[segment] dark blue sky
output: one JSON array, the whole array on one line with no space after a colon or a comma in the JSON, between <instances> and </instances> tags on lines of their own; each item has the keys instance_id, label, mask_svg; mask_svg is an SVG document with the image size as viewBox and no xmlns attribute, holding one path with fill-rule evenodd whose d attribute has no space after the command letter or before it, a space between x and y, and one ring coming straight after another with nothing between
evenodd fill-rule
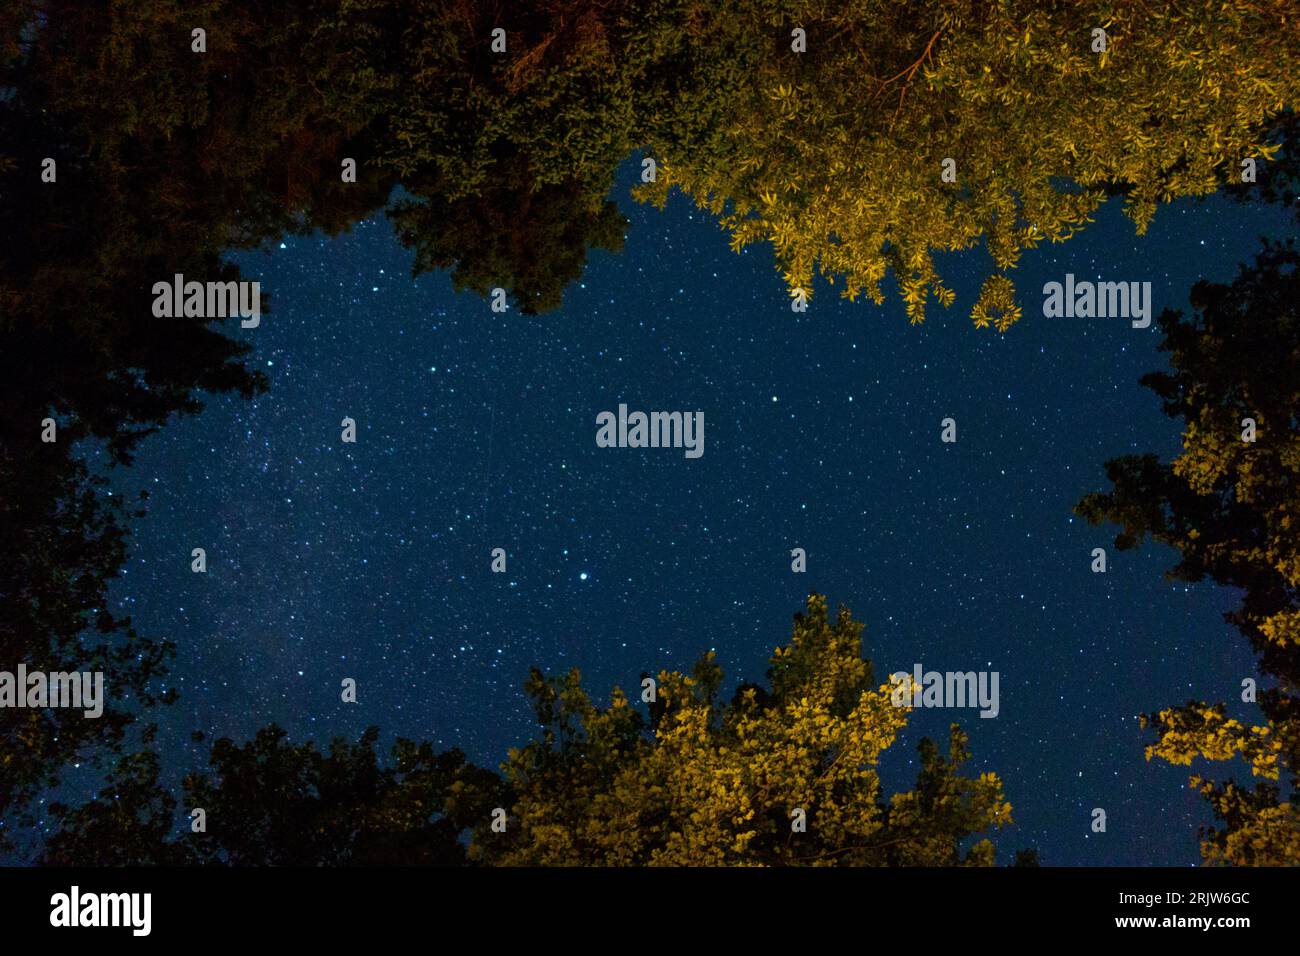
<instances>
[{"instance_id":1,"label":"dark blue sky","mask_svg":"<svg viewBox=\"0 0 1300 956\"><path fill-rule=\"evenodd\" d=\"M1168 549L1115 553L1110 530L1089 528L1070 514L1080 495L1104 487L1103 461L1130 452L1176 453L1179 430L1137 378L1163 365L1157 329L1135 330L1123 319L1043 319L1043 282L1077 278L1152 282L1156 310L1182 307L1196 278L1229 279L1265 235L1287 233L1281 211L1214 200L1165 206L1142 238L1113 201L1079 237L1027 254L1015 276L1026 317L1004 335L972 329L968 313L988 264L982 250L940 259L958 302L911 328L898 301L845 303L820 284L806 316L794 315L766 245L734 255L717 223L676 196L663 214L628 200L629 164L614 194L631 220L622 254L597 253L558 313L495 315L477 294L455 294L445 274L410 279L410 258L381 216L337 239L293 238L237 260L273 299L259 329L241 331L272 388L253 402L226 395L147 440L119 487L151 491L150 515L135 526L132 558L112 597L143 632L178 643L172 676L182 699L160 715L167 768L178 774L207 752L189 743L190 730L243 739L273 720L297 739L356 735L366 726L460 748L490 766L534 731L520 684L532 663L552 672L580 666L593 697L714 648L731 684L759 678L810 589L853 609L880 680L895 669L998 670L1001 715L982 721L974 711L919 711L885 764L893 789L910 787L916 741L958 719L971 733L972 769L1000 773L1018 825L998 838L1004 862L1017 847L1037 846L1046 864L1194 864L1197 826L1209 817L1182 769L1144 761L1136 714L1196 698L1232 701L1255 668L1245 641L1220 618L1234 599L1221 589L1167 584ZM633 409L705 412L705 454L596 447L596 415L623 402ZM1110 572L1090 573L1092 547L1108 548ZM340 703L341 678L358 680L360 703ZM489 572L491 548L508 550L508 574ZM808 550L808 573L790 573L790 548ZM207 548L209 573L190 572L191 548ZM940 443L940 420L957 419L958 443ZM1090 833L1092 807L1107 810L1108 833ZM339 441L345 415L359 423L355 446Z\"/></svg>"}]
</instances>

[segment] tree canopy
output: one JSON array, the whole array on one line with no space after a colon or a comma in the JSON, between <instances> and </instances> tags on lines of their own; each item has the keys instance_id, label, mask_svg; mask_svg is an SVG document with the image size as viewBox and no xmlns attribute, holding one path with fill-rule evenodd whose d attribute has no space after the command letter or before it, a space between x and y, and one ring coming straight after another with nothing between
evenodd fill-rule
<instances>
[{"instance_id":1,"label":"tree canopy","mask_svg":"<svg viewBox=\"0 0 1300 956\"><path fill-rule=\"evenodd\" d=\"M933 254L985 244L994 268L971 312L975 325L1005 329L1020 316L1010 275L1023 250L1066 239L1083 227L1108 194L1119 192L1139 232L1144 231L1160 203L1213 191L1239 176L1241 158L1273 154L1264 134L1269 117L1295 102L1300 82L1292 66L1300 22L1284 8L1202 2L1161 8L1139 3L824 2L820 0L752 0L734 11L745 28L728 23L703 36L700 58L741 59L748 75L719 124L727 135L683 144L650 126L651 148L662 153L666 172L640 195L659 204L677 186L720 217L736 248L757 241L770 242L791 291L812 292L814 270L840 287L840 295L883 301L882 280L892 272L913 323L924 320L928 299L949 306L955 298L938 273ZM807 53L792 53L791 28L806 30ZM952 183L940 176L946 159L955 163ZM1099 51L1095 30L1105 30L1105 50Z\"/></svg>"},{"instance_id":2,"label":"tree canopy","mask_svg":"<svg viewBox=\"0 0 1300 956\"><path fill-rule=\"evenodd\" d=\"M721 8L698 0L665 0L648 8L630 2L430 0L415 2L314 0L273 9L245 3L221 4L197 14L160 1L124 7L20 4L8 24L38 23L19 61L21 83L44 90L51 114L75 118L90 137L95 164L163 179L137 184L166 202L202 203L205 214L183 217L197 227L253 243L294 226L337 230L383 206L396 182L428 212L405 216L401 238L421 251L417 268L452 267L468 289L502 286L529 308L554 308L593 245L609 247L611 209L601 214L618 165L636 148L658 159L660 174L637 195L660 204L676 186L719 217L736 247L768 241L791 291L811 292L816 271L848 296L883 301L882 281L892 272L913 321L923 320L928 301L954 302L935 265L935 253L986 245L993 269L971 313L977 325L1006 329L1020 315L1010 275L1022 251L1079 231L1107 196L1119 193L1140 232L1161 203L1237 181L1243 157L1270 158L1269 121L1295 102L1300 83L1290 65L1300 26L1285 5L1193 3L1158 9L1138 2L1052 2L747 0ZM565 248L542 262L478 210L544 208L562 201L571 211L564 228L545 228L545 241ZM364 173L347 188L336 173L342 156L356 157ZM209 41L206 54L190 52L190 30L201 19ZM176 183L177 167L195 163L205 176ZM446 235L464 229L471 238L460 251Z\"/></svg>"},{"instance_id":3,"label":"tree canopy","mask_svg":"<svg viewBox=\"0 0 1300 956\"><path fill-rule=\"evenodd\" d=\"M1180 556L1169 577L1187 581L1209 580L1239 590L1242 602L1227 618L1248 638L1271 685L1258 694L1263 723L1251 726L1230 715L1226 704L1194 701L1144 717L1158 737L1146 754L1185 766L1198 757L1213 761L1244 760L1256 782L1253 787L1195 776L1192 783L1210 802L1222 826L1205 834L1202 850L1207 861L1251 865L1300 863L1300 812L1290 800L1300 775L1300 539L1296 534L1300 512L1300 253L1289 243L1269 244L1228 284L1199 283L1191 293L1191 315L1166 310L1158 319L1173 372L1151 372L1141 380L1162 399L1165 414L1183 421L1183 451L1170 462L1149 454L1122 457L1105 464L1111 491L1087 495L1075 509L1091 523L1112 522L1120 527L1116 547L1132 548L1149 538L1172 546Z\"/></svg>"},{"instance_id":4,"label":"tree canopy","mask_svg":"<svg viewBox=\"0 0 1300 956\"><path fill-rule=\"evenodd\" d=\"M1242 157L1260 157L1268 189L1294 196L1294 163L1268 167L1296 99L1297 19L1286 5L1118 2L810 0L664 0L646 6L625 0L307 0L303 3L87 4L17 0L0 8L0 212L10 240L0 245L0 535L0 655L48 670L111 669L109 710L97 726L56 712L0 710L0 814L12 814L58 778L59 762L117 745L139 707L156 701L170 646L106 609L108 588L123 566L130 523L146 505L109 496L104 475L174 416L198 413L207 394L254 395L268 386L222 319L153 318L148 289L176 273L212 280L241 278L225 256L294 233L337 233L382 210L413 255L413 271L448 269L458 289L505 289L526 314L557 308L594 248L620 250L626 223L609 195L619 165L636 149L657 160L658 175L635 191L640 200L662 204L675 186L716 215L736 247L767 241L792 292L810 293L818 273L848 296L883 301L891 272L913 321L923 320L928 302L953 303L934 256L984 243L993 267L972 312L976 325L1007 329L1020 314L1010 276L1022 251L1080 230L1106 196L1120 195L1140 231L1161 203L1232 182ZM711 766L738 725L779 738L777 714L731 705L729 725L702 724L687 700L701 685L668 678L663 690L694 723L677 728L685 768ZM885 810L839 823L863 842L849 855L869 859ZM540 831L510 853L617 853L625 849L552 846ZM766 822L748 839L774 860ZM965 747L958 734L936 764L958 760ZM715 833L690 853L725 853ZM56 443L39 439L46 417L59 425ZM339 175L344 158L357 161L356 183ZM1218 552L1194 558L1229 575ZM686 853L646 838L646 853ZM40 181L46 159L57 163L56 181ZM1295 623L1278 617L1273 632L1289 635ZM725 802L759 784L741 780ZM591 718L622 726L608 708ZM1291 566L1270 554L1283 578Z\"/></svg>"},{"instance_id":5,"label":"tree canopy","mask_svg":"<svg viewBox=\"0 0 1300 956\"><path fill-rule=\"evenodd\" d=\"M980 865L994 862L994 845L985 838L968 846L967 839L1011 822L997 775L964 776L960 769L969 756L965 734L954 724L946 749L926 739L920 743L921 768L914 791L883 794L877 765L907 725L908 709L892 704L889 684L876 686L871 664L861 656L861 627L843 607L832 620L824 598L814 594L795 620L791 641L772 654L766 687L742 684L727 704L719 697L723 676L710 652L689 673L660 672L647 722L617 687L606 707L595 706L581 686L579 673L549 679L535 670L526 685L543 732L541 738L511 752L503 769L511 797L511 827L498 835L485 820L475 829L469 852L475 860L513 865ZM805 817L807 832L794 832L793 816Z\"/></svg>"},{"instance_id":6,"label":"tree canopy","mask_svg":"<svg viewBox=\"0 0 1300 956\"><path fill-rule=\"evenodd\" d=\"M176 800L160 782L159 760L149 751L124 757L100 794L82 807L55 806L60 829L49 839L44 862L110 865L176 863L331 865L385 863L508 865L814 865L917 866L992 865L997 854L988 834L1012 821L999 778L993 773L966 776L967 736L954 724L946 748L924 738L919 742L920 768L914 790L886 796L877 770L881 758L906 728L909 710L891 701L891 685L875 686L871 664L861 656L861 627L843 607L832 620L824 597L813 594L795 620L791 642L773 652L767 686L741 685L728 704L719 697L723 676L710 652L688 674L661 672L645 714L616 687L607 707L592 704L576 670L554 679L534 669L525 685L542 733L511 752L499 775L467 763L458 749L437 754L429 744L399 739L383 764L376 755L377 729L369 729L355 745L337 738L325 754L309 743L292 745L278 726L265 728L243 746L221 738L211 748L210 770L187 776L180 825ZM195 807L205 810L206 830L192 833L188 815Z\"/></svg>"}]
</instances>

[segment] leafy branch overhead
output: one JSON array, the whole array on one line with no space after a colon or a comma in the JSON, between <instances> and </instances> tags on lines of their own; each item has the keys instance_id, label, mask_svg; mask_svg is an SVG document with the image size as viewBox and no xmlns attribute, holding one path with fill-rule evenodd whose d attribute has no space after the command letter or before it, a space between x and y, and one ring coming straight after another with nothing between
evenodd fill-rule
<instances>
[{"instance_id":1,"label":"leafy branch overhead","mask_svg":"<svg viewBox=\"0 0 1300 956\"><path fill-rule=\"evenodd\" d=\"M1205 2L1160 8L1135 3L1103 4L979 3L753 3L745 15L772 30L746 47L721 14L703 37L694 62L734 57L740 45L751 81L728 90L726 137L681 143L652 123L647 131L651 148L665 156L665 175L638 190L643 199L661 204L676 186L719 217L736 250L756 242L769 242L789 286L811 290L815 271L847 297L883 302L882 281L892 272L912 322L922 322L931 298L947 307L954 298L937 271L934 254L985 244L994 268L971 312L976 325L1004 330L1021 316L1009 275L1026 249L1067 239L1086 225L1108 194L1120 193L1139 233L1146 229L1159 204L1182 196L1206 194L1237 178L1242 157L1272 158L1266 139L1268 119L1295 102L1300 80L1292 66L1300 25L1277 9ZM808 31L808 52L798 55L773 38L796 23ZM1093 52L1090 28L1105 26L1106 53ZM952 160L952 183L941 175L945 160Z\"/></svg>"}]
</instances>

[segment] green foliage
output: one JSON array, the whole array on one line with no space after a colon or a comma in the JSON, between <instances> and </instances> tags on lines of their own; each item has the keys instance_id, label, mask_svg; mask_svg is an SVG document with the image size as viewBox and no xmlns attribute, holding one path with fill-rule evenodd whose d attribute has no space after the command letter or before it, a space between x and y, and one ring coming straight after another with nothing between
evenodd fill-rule
<instances>
[{"instance_id":1,"label":"green foliage","mask_svg":"<svg viewBox=\"0 0 1300 956\"><path fill-rule=\"evenodd\" d=\"M889 685L875 687L871 667L861 656L860 627L843 608L832 621L824 598L813 594L795 622L791 643L774 651L766 689L743 685L728 705L717 703L722 674L710 652L689 675L662 671L648 725L617 687L607 708L594 705L581 686L578 671L549 680L535 670L526 685L542 730L541 738L511 752L503 770L512 801L507 832L496 833L485 819L475 828L469 854L479 862L504 865L992 865L996 853L987 838L970 845L968 839L1011 821L996 775L962 776L961 767L969 758L965 734L954 724L946 751L927 739L920 742L921 768L914 791L883 796L876 766L907 723L907 710L892 705ZM806 814L807 832L792 832L792 813Z\"/></svg>"},{"instance_id":2,"label":"green foliage","mask_svg":"<svg viewBox=\"0 0 1300 956\"><path fill-rule=\"evenodd\" d=\"M679 120L672 112L648 118L649 146L666 160L667 174L638 194L660 205L675 185L720 217L736 248L769 241L789 287L812 292L814 271L841 287L841 296L883 301L882 280L892 271L913 323L923 321L929 298L950 306L954 297L939 277L932 254L985 244L996 270L971 311L976 325L1005 329L1020 317L1008 275L1025 249L1066 239L1085 225L1108 193L1120 193L1139 232L1144 231L1160 202L1209 193L1236 174L1241 156L1270 156L1266 141L1268 118L1296 101L1300 80L1291 66L1300 25L1282 9L1203 2L1156 9L1141 3L937 2L829 4L815 0L750 0L719 15L752 25L738 52L735 29L701 34L696 60L727 60L749 74L743 89L729 88L724 137L683 145L672 133ZM808 31L808 53L791 53L788 30L797 24ZM1101 25L1110 36L1106 54L1090 51L1090 30ZM957 183L941 181L941 161L956 160Z\"/></svg>"}]
</instances>

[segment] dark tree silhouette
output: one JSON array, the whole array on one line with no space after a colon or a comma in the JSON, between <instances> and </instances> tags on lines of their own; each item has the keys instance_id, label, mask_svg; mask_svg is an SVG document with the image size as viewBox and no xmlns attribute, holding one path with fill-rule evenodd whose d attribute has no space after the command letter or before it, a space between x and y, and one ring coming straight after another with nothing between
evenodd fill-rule
<instances>
[{"instance_id":1,"label":"dark tree silhouette","mask_svg":"<svg viewBox=\"0 0 1300 956\"><path fill-rule=\"evenodd\" d=\"M398 201L389 213L402 241L415 249L414 274L449 267L456 289L468 289L485 296L496 286L510 291L521 311L530 315L553 310L562 305L562 294L567 285L582 275L589 247L621 251L626 221L613 202L598 198L592 201L593 192L577 183L548 185L532 192L524 180L505 174L499 186L495 181L488 194L446 203L435 199ZM504 172L510 164L498 168Z\"/></svg>"},{"instance_id":2,"label":"dark tree silhouette","mask_svg":"<svg viewBox=\"0 0 1300 956\"><path fill-rule=\"evenodd\" d=\"M1271 161L1256 163L1256 180L1253 184L1240 182L1240 169L1236 170L1236 177L1230 177L1226 193L1241 201L1260 201L1279 204L1291 209L1294 216L1300 222L1300 118L1294 109L1289 109L1275 117L1267 138L1278 150Z\"/></svg>"},{"instance_id":3,"label":"dark tree silhouette","mask_svg":"<svg viewBox=\"0 0 1300 956\"><path fill-rule=\"evenodd\" d=\"M493 774L468 765L460 751L435 753L430 745L399 739L392 748L391 760L381 762L375 748L379 729L370 727L355 744L336 737L326 754L310 743L290 744L283 730L271 724L242 746L224 737L212 745L209 771L192 774L185 778L178 822L177 801L159 781L159 759L149 750L123 757L96 799L74 809L58 804L51 809L62 828L48 841L43 861L47 865L398 865L459 865L465 862L465 848L457 839L473 817L487 814L500 780ZM195 833L190 813L203 808L206 831Z\"/></svg>"},{"instance_id":4,"label":"dark tree silhouette","mask_svg":"<svg viewBox=\"0 0 1300 956\"><path fill-rule=\"evenodd\" d=\"M1300 253L1291 242L1267 244L1230 284L1197 283L1191 294L1191 315L1166 310L1158 319L1173 371L1147 374L1140 380L1160 397L1166 414L1183 422L1183 452L1168 463L1151 454L1114 459L1105 465L1111 491L1087 495L1075 509L1091 523L1118 524L1117 548L1133 548L1148 538L1171 545L1180 556L1169 577L1187 581L1209 580L1241 590L1241 605L1226 616L1251 642L1263 674L1277 682L1258 695L1265 726L1251 728L1228 716L1225 705L1193 701L1144 718L1159 735L1147 753L1184 766L1199 757L1214 760L1244 759L1258 781L1252 788L1194 777L1192 783L1210 802L1223 826L1205 833L1202 848L1206 860L1249 865L1300 863L1300 815L1286 795L1295 791L1300 767L1300 540L1296 533L1300 502Z\"/></svg>"}]
</instances>

